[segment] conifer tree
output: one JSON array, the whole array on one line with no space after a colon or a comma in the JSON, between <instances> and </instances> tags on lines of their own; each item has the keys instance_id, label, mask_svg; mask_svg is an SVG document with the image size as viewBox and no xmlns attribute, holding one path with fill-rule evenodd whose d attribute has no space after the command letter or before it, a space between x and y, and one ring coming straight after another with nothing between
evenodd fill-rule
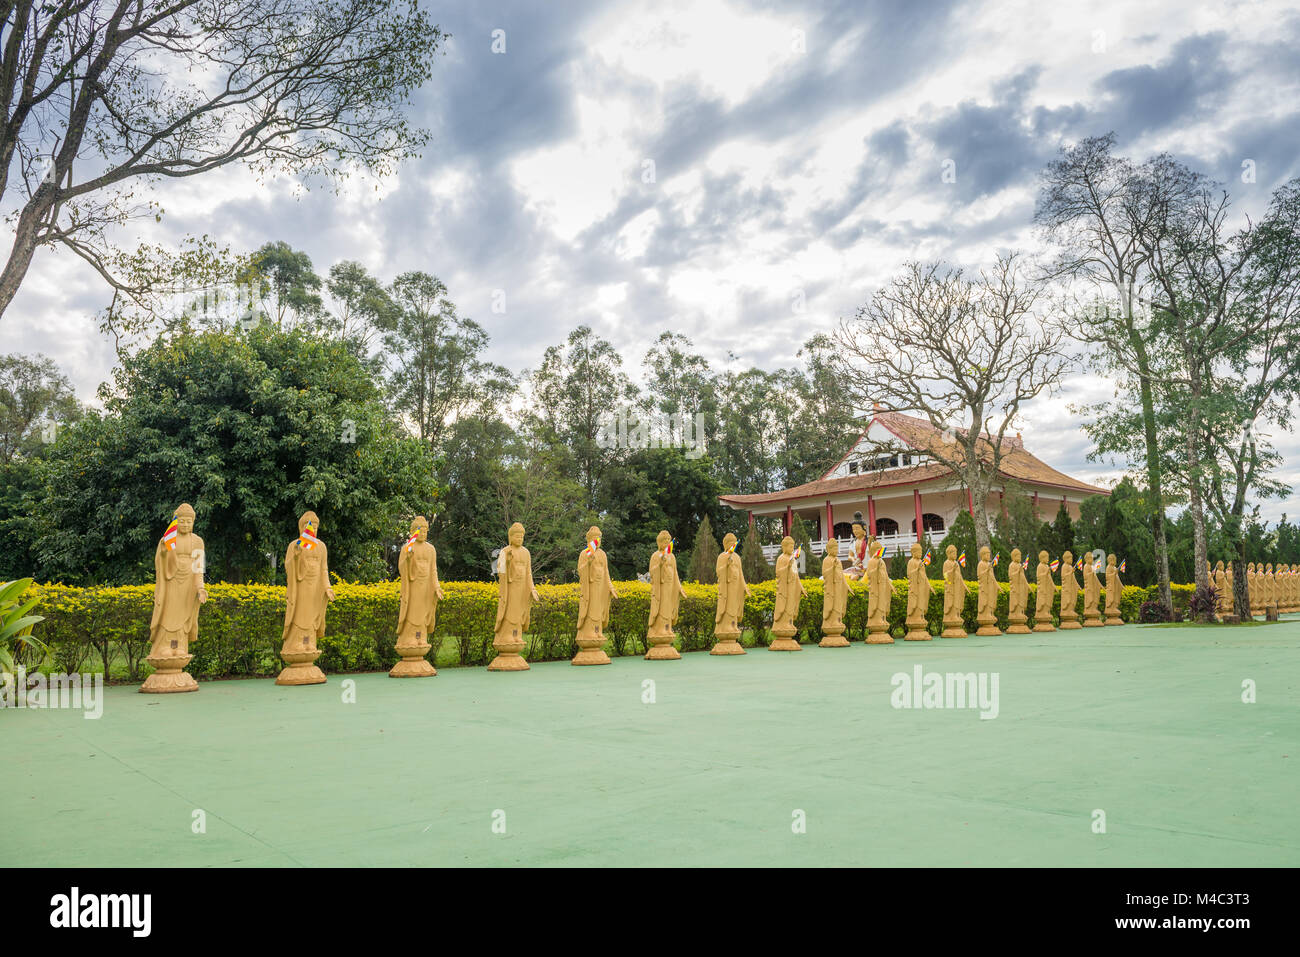
<instances>
[{"instance_id":1,"label":"conifer tree","mask_svg":"<svg viewBox=\"0 0 1300 957\"><path fill-rule=\"evenodd\" d=\"M717 559L721 552L721 548L714 535L709 518L706 514L699 526L689 562L687 578L692 581L708 584L716 584L716 567Z\"/></svg>"}]
</instances>

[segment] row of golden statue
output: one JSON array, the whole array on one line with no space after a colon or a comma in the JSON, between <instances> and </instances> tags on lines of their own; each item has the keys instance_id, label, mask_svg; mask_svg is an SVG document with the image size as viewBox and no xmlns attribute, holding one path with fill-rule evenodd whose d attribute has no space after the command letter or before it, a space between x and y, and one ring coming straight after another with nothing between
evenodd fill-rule
<instances>
[{"instance_id":1,"label":"row of golden statue","mask_svg":"<svg viewBox=\"0 0 1300 957\"><path fill-rule=\"evenodd\" d=\"M1300 565L1271 564L1251 562L1246 568L1247 586L1251 616L1275 617L1279 613L1300 612ZM1233 588L1234 575L1230 566L1225 569L1224 562L1219 561L1209 575L1218 592L1217 611L1222 617L1235 617Z\"/></svg>"},{"instance_id":2,"label":"row of golden statue","mask_svg":"<svg viewBox=\"0 0 1300 957\"><path fill-rule=\"evenodd\" d=\"M156 587L150 628L151 648L147 660L154 670L139 690L154 693L194 691L199 686L184 669L191 659L187 646L197 638L198 607L206 601L203 540L193 532L195 510L187 504L180 505L155 551ZM288 545L284 565L287 587L281 655L286 666L276 680L281 685L320 684L327 679L315 662L321 653L316 642L324 635L326 608L335 595L330 585L327 548L317 535L320 519L310 510L299 518L299 535ZM396 648L401 660L389 672L392 677L429 677L437 672L427 659L441 591L435 547L427 541L428 521L417 516L398 560L400 594ZM870 559L842 568L837 540L829 540L822 568L824 591L821 647L848 647L843 618L852 581L865 580L868 591L868 644L893 643L887 618L894 591L880 545L854 524L854 532ZM1114 554L1106 560L1106 609L1098 608L1101 584L1093 562L1083 562L1084 614L1080 624L1075 608L1079 588L1070 551L1056 564L1041 550L1036 575L1038 590L1032 632L1056 631L1050 617L1056 585L1053 574L1059 563L1061 582L1060 629L1125 624L1120 616L1121 584ZM493 644L497 653L488 671L523 671L530 667L522 655L533 602L538 600L522 523L514 523L497 561L498 597ZM592 526L578 561L580 596L574 665L609 664L603 648L611 600L617 598L599 528ZM670 533L661 530L648 570L651 589L647 660L679 659L673 630L683 592ZM714 655L746 654L739 641L745 598L749 595L734 534L728 533L718 560ZM776 563L776 597L770 650L799 651L795 621L803 594L794 540L787 535ZM908 589L905 640L930 640L926 617L932 589L919 543L913 545L907 569ZM949 545L943 568L945 585L942 637L967 637L962 615L967 592L956 548ZM1017 548L1010 556L1008 634L1029 634L1027 565ZM998 589L988 546L979 552L977 636L1000 635L995 613ZM1280 588L1270 571L1251 578L1253 607L1256 587L1264 603ZM1220 589L1231 604L1231 588ZM1300 585L1300 576L1291 575L1291 585Z\"/></svg>"}]
</instances>

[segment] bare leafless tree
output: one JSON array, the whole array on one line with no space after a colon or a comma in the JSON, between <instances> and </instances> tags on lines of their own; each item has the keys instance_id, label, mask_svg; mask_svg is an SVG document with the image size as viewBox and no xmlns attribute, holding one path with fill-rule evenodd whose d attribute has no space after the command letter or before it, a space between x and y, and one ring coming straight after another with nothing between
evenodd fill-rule
<instances>
[{"instance_id":1,"label":"bare leafless tree","mask_svg":"<svg viewBox=\"0 0 1300 957\"><path fill-rule=\"evenodd\" d=\"M1045 307L1044 286L1027 276L1018 253L1000 255L994 266L974 278L941 263L912 263L836 331L840 352L834 362L838 380L847 397L859 408L917 415L945 437L924 450L927 456L951 469L971 494L978 545L989 545L990 531L986 504L1004 457L1015 442L1008 437L1025 402L1056 389L1071 361L1060 326Z\"/></svg>"}]
</instances>

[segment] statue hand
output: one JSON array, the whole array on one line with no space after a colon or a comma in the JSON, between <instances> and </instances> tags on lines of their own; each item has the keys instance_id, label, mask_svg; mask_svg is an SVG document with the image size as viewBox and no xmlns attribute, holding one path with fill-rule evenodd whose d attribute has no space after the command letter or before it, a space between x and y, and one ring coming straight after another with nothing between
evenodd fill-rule
<instances>
[{"instance_id":1,"label":"statue hand","mask_svg":"<svg viewBox=\"0 0 1300 957\"><path fill-rule=\"evenodd\" d=\"M531 588L531 595L533 602L539 602L540 598L535 588Z\"/></svg>"},{"instance_id":2,"label":"statue hand","mask_svg":"<svg viewBox=\"0 0 1300 957\"><path fill-rule=\"evenodd\" d=\"M198 600L200 604L206 603L208 599L208 595L205 589L201 588L198 591Z\"/></svg>"},{"instance_id":3,"label":"statue hand","mask_svg":"<svg viewBox=\"0 0 1300 957\"><path fill-rule=\"evenodd\" d=\"M335 594L332 588L327 585L325 591L327 601L331 601L331 602L335 600Z\"/></svg>"},{"instance_id":4,"label":"statue hand","mask_svg":"<svg viewBox=\"0 0 1300 957\"><path fill-rule=\"evenodd\" d=\"M441 601L445 597L444 593L440 586L437 589L437 596Z\"/></svg>"}]
</instances>

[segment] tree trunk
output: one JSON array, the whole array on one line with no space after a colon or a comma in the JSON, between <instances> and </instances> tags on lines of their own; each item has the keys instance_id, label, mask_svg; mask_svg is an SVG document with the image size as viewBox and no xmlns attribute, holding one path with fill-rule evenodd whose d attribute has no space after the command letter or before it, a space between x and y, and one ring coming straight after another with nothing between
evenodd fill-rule
<instances>
[{"instance_id":1,"label":"tree trunk","mask_svg":"<svg viewBox=\"0 0 1300 957\"><path fill-rule=\"evenodd\" d=\"M1246 564L1244 559L1245 549L1244 540L1237 543L1237 554L1232 560L1234 580L1233 586L1234 612L1242 622L1253 620L1250 608L1248 584L1246 573Z\"/></svg>"},{"instance_id":2,"label":"tree trunk","mask_svg":"<svg viewBox=\"0 0 1300 957\"><path fill-rule=\"evenodd\" d=\"M1190 347L1191 337L1184 335L1186 361L1188 365L1191 384L1191 404L1189 419L1185 426L1185 440L1186 460L1189 495L1189 510L1192 517L1194 546L1194 572L1197 588L1206 587L1210 584L1207 566L1208 553L1199 464L1199 408L1203 389L1197 359Z\"/></svg>"},{"instance_id":3,"label":"tree trunk","mask_svg":"<svg viewBox=\"0 0 1300 957\"><path fill-rule=\"evenodd\" d=\"M1137 359L1146 451L1146 465L1149 491L1152 501L1151 522L1155 547L1160 601L1166 611L1172 614L1172 604L1167 537L1163 499L1163 470L1161 466L1148 358L1145 345L1130 322L1130 340Z\"/></svg>"}]
</instances>

